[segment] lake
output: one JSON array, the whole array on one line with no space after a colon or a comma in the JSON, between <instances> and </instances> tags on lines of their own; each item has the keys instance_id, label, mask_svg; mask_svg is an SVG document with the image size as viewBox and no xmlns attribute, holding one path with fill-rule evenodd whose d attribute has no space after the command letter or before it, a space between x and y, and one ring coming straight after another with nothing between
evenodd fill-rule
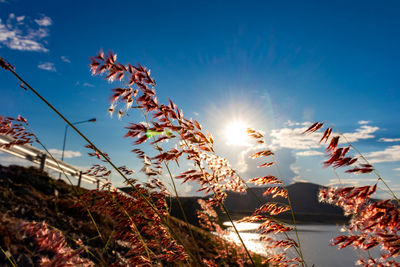
<instances>
[{"instance_id":1,"label":"lake","mask_svg":"<svg viewBox=\"0 0 400 267\"><path fill-rule=\"evenodd\" d=\"M348 247L338 251L337 246L330 246L330 240L341 234L340 230L343 226L329 225L298 225L298 233L300 238L301 246L305 260L309 266L316 265L314 266L331 267L337 267L356 266L355 263L358 259L358 251ZM259 240L260 235L257 233L257 229L260 223L235 223L235 224L239 231L241 236L249 250L253 251L260 254L266 255L266 251L263 246L263 242ZM229 226L228 230L229 234L227 238L237 243L240 243L238 238L233 229L230 222L225 222L224 225ZM270 238L282 238L282 234L271 234ZM290 237L297 241L294 233L290 233ZM293 251L294 250L290 249L286 252Z\"/></svg>"}]
</instances>

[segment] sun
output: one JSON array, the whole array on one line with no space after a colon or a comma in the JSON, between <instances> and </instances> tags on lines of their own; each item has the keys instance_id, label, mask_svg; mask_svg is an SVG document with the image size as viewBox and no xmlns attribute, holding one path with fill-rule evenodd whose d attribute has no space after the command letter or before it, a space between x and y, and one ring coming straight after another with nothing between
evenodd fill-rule
<instances>
[{"instance_id":1,"label":"sun","mask_svg":"<svg viewBox=\"0 0 400 267\"><path fill-rule=\"evenodd\" d=\"M248 137L246 129L248 128L246 124L242 121L233 121L227 125L225 130L226 144L232 146L249 146L249 137Z\"/></svg>"}]
</instances>

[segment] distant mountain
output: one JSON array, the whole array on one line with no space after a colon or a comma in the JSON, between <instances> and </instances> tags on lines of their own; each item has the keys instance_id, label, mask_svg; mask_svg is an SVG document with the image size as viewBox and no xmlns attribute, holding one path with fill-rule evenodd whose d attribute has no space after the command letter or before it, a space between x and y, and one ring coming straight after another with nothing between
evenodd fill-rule
<instances>
[{"instance_id":1,"label":"distant mountain","mask_svg":"<svg viewBox=\"0 0 400 267\"><path fill-rule=\"evenodd\" d=\"M288 192L295 215L296 221L304 223L345 223L348 219L344 214L342 209L336 206L318 202L318 192L323 186L317 184L298 182L288 186ZM245 193L228 192L228 194L225 205L235 220L239 219L245 216L248 216L263 204L270 202L287 203L287 199L281 197L273 198L270 195L266 196L263 195L266 187L253 187ZM189 222L198 226L196 212L200 207L196 201L201 197L180 197L183 209ZM170 203L171 215L183 219L178 202L175 198L171 198ZM287 221L291 221L291 212L286 212L278 216L278 217ZM204 197L201 199L206 199L209 197ZM222 212L219 213L223 216Z\"/></svg>"},{"instance_id":2,"label":"distant mountain","mask_svg":"<svg viewBox=\"0 0 400 267\"><path fill-rule=\"evenodd\" d=\"M296 220L303 222L342 222L347 221L342 209L336 206L324 203L320 203L318 200L318 192L323 186L311 183L298 182L290 185L287 187ZM270 195L264 196L265 187L253 187L243 194L233 192L229 192L225 204L228 210L240 215L248 215L263 204L269 202L275 202L288 204L287 199L280 197L274 198ZM290 212L286 212L278 217L287 219L291 218Z\"/></svg>"}]
</instances>

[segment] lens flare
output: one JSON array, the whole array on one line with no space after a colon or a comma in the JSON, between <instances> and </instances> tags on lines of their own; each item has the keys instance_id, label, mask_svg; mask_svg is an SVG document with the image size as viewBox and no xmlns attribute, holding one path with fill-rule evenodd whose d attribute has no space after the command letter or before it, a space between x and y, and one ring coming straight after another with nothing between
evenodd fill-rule
<instances>
[{"instance_id":1,"label":"lens flare","mask_svg":"<svg viewBox=\"0 0 400 267\"><path fill-rule=\"evenodd\" d=\"M246 124L241 121L235 121L227 125L225 133L227 139L226 144L232 146L249 146L249 138L246 131L247 127Z\"/></svg>"}]
</instances>

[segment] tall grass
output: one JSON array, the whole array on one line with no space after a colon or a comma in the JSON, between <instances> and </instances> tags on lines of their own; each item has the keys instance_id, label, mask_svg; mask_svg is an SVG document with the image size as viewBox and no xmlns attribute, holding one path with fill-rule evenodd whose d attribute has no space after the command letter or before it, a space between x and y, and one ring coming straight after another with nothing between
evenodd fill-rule
<instances>
[{"instance_id":1,"label":"tall grass","mask_svg":"<svg viewBox=\"0 0 400 267\"><path fill-rule=\"evenodd\" d=\"M105 240L105 248L111 239L125 242L130 246L125 256L129 264L140 266L150 266L168 264L206 266L217 266L230 262L240 266L257 264L253 255L244 243L224 203L228 191L243 192L247 189L251 194L251 189L224 157L218 156L214 150L214 140L211 134L203 130L199 122L184 117L182 110L171 100L165 104L159 103L155 89L156 82L150 75L150 71L140 65L122 64L117 61L117 56L111 52L106 55L102 52L91 59L91 70L93 75L103 75L109 82L118 82L119 86L112 89L111 104L108 110L111 114L116 113L121 117L139 109L146 123L130 123L126 128L125 138L132 138L134 147L130 150L144 163L143 173L148 177L148 183L141 183L133 170L125 166L118 167L111 158L75 127L53 106L14 71L12 66L0 58L0 66L12 73L22 82L21 86L32 91L81 136L87 143L90 150L89 155L100 160L100 164L96 164L86 173L107 181L113 168L132 189L127 195L119 194L108 182L102 189L91 191L81 197L90 212L105 214L114 220L115 231ZM320 199L343 208L347 214L352 215L352 220L346 228L349 234L337 237L333 243L341 248L349 246L368 251L374 247L381 246L382 254L378 256L361 257L357 263L367 266L399 266L396 260L400 253L400 246L398 232L400 228L400 215L398 206L388 200L373 202L369 199L376 190L375 186L351 187L321 190ZM250 222L261 221L260 231L261 237L270 253L264 260L263 264L286 266L298 265L307 266L302 250L301 241L297 233L295 216L287 189L283 183L283 177L267 175L250 179L249 183L267 186L264 194L287 198L288 205L270 202L264 204L260 199L260 206L252 215L241 220ZM218 223L217 214L214 209L218 208L227 215L242 245L241 249L221 240L215 248L219 256L212 258L205 258L184 212L174 180L184 183L197 183L201 191L212 196L207 200L198 202L203 209L198 212L200 224L206 229L223 235L224 231ZM341 134L333 136L332 127L327 127L321 137L320 142L328 143L326 153L329 158L323 165L335 168L351 166L362 160L366 161L346 171L350 173L367 173L374 172L377 176L377 182L382 182L392 193L394 198L398 201L397 197L371 164L360 153L358 157L347 156L354 146L350 144L345 147L339 147L339 138L346 138ZM166 172L173 187L173 194L176 198L185 221L190 240L196 250L190 250L172 223L167 204L167 199L171 194L160 178ZM2 117L0 121L0 133L12 136L16 141L8 146L34 142L36 137L27 131L23 124L28 122L22 117L15 119ZM275 165L279 169L272 150L264 150L253 154L251 158L262 158L271 159L258 166L265 169ZM279 221L274 216L284 212L291 212L293 226ZM263 143L263 135L255 129L248 129L248 133L256 143ZM317 122L309 127L303 134L316 132L324 126L324 122ZM170 168L171 163L177 165L183 171L175 177ZM285 238L279 240L270 238L272 234L283 233ZM182 169L186 161L192 162L193 169ZM154 149L150 152L144 152L143 146L149 146ZM295 232L296 239L288 237L291 231ZM33 235L37 225L28 229ZM117 260L114 264L117 266L125 263ZM46 264L52 260L43 259Z\"/></svg>"}]
</instances>

